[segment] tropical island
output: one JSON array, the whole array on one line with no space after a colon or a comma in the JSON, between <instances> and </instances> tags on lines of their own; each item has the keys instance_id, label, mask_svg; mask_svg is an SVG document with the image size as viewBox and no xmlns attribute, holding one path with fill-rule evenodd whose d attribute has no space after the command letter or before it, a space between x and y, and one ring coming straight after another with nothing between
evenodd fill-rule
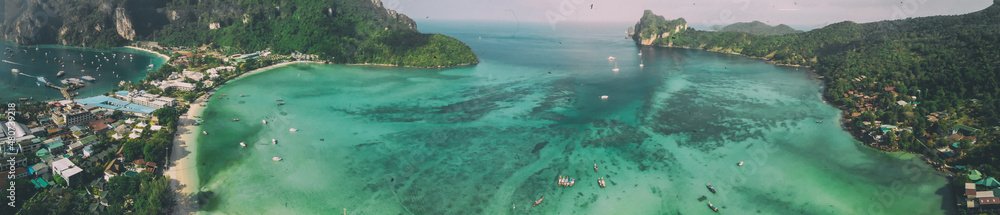
<instances>
[{"instance_id":1,"label":"tropical island","mask_svg":"<svg viewBox=\"0 0 1000 215\"><path fill-rule=\"evenodd\" d=\"M708 31L691 29L683 18L669 20L648 10L630 31L631 37L638 45L695 49L734 54L761 59L774 64L811 68L825 84L823 95L826 100L842 110L843 126L858 140L871 147L888 151L903 151L923 155L925 161L935 166L940 170L954 173L954 183L958 191L969 188L963 184L989 176L1000 176L1000 161L995 156L1000 149L997 138L1000 133L1000 101L1000 76L995 72L1000 66L1000 48L996 42L1000 40L1000 1L994 1L993 5L980 11L962 15L922 17L866 23L840 22L806 32L786 34L763 34L758 32L734 30ZM749 26L741 23L737 29Z\"/></svg>"},{"instance_id":2,"label":"tropical island","mask_svg":"<svg viewBox=\"0 0 1000 215\"><path fill-rule=\"evenodd\" d=\"M207 1L170 1L148 2L117 0L95 2L83 0L65 1L5 1L0 7L6 13L0 19L0 32L4 39L21 45L54 44L103 49L127 45L136 41L154 41L164 46L178 47L183 46L194 47L208 44L229 54L268 49L277 54L301 53L319 55L319 61L346 64L368 64L413 67L442 67L477 64L478 59L468 46L454 38L439 34L424 34L417 31L416 23L407 16L385 8L380 1L332 0L315 1L307 0L280 1L276 0L234 1L213 0Z\"/></svg>"}]
</instances>

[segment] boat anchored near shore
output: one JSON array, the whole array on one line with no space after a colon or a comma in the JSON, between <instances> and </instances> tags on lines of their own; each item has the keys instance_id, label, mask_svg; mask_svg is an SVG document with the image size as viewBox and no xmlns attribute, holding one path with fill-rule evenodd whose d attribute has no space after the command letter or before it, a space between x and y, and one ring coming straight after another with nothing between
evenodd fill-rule
<instances>
[{"instance_id":1,"label":"boat anchored near shore","mask_svg":"<svg viewBox=\"0 0 1000 215\"><path fill-rule=\"evenodd\" d=\"M279 161L284 160L282 158L278 157L273 157L272 160L275 161Z\"/></svg>"}]
</instances>

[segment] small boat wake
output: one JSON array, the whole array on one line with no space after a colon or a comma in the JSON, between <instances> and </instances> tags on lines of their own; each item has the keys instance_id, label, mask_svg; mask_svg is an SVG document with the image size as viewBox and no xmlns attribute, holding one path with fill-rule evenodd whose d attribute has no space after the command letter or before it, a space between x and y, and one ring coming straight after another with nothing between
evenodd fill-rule
<instances>
[{"instance_id":1,"label":"small boat wake","mask_svg":"<svg viewBox=\"0 0 1000 215\"><path fill-rule=\"evenodd\" d=\"M18 65L25 66L24 64L17 63L6 60L1 60L6 63Z\"/></svg>"}]
</instances>

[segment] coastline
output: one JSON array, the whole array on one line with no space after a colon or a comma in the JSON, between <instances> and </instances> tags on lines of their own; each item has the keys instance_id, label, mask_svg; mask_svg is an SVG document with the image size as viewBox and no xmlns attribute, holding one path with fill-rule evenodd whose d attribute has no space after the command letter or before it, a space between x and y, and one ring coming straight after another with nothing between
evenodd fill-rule
<instances>
[{"instance_id":1,"label":"coastline","mask_svg":"<svg viewBox=\"0 0 1000 215\"><path fill-rule=\"evenodd\" d=\"M195 116L201 116L206 108L200 105L208 100L210 95L215 94L215 88L200 97L190 104L187 112L179 118L176 133L180 135L174 136L170 157L169 169L164 171L164 175L170 177L170 187L174 194L175 205L170 214L197 214L200 208L200 204L198 202L200 182L198 176L196 159L198 142L197 138L202 130L193 124L198 118ZM297 63L313 63L322 64L321 62L309 61L290 61L256 69L243 74L231 80L237 80L246 76L281 67Z\"/></svg>"},{"instance_id":2,"label":"coastline","mask_svg":"<svg viewBox=\"0 0 1000 215\"><path fill-rule=\"evenodd\" d=\"M404 66L395 65L389 64L367 63L353 63L345 64L343 65L356 66L378 66L393 67L414 68L422 68L426 69L437 68L446 68L464 66L476 65L479 63L477 62L475 63L467 63L451 65L444 66L426 67Z\"/></svg>"},{"instance_id":3,"label":"coastline","mask_svg":"<svg viewBox=\"0 0 1000 215\"><path fill-rule=\"evenodd\" d=\"M169 62L169 61L171 58L170 57L155 51L150 50L138 47L132 46L123 46L123 48L125 48L132 49L149 53L159 56L164 59L164 62Z\"/></svg>"},{"instance_id":4,"label":"coastline","mask_svg":"<svg viewBox=\"0 0 1000 215\"><path fill-rule=\"evenodd\" d=\"M199 206L197 197L199 184L197 170L197 166L195 161L197 146L197 135L201 129L193 125L196 119L195 116L200 116L203 112L205 108L197 103L208 97L202 96L191 104L187 112L179 118L176 132L178 135L174 138L170 155L170 163L167 170L162 173L171 179L169 183L170 187L174 192L175 201L175 205L171 214L193 214L198 211Z\"/></svg>"}]
</instances>

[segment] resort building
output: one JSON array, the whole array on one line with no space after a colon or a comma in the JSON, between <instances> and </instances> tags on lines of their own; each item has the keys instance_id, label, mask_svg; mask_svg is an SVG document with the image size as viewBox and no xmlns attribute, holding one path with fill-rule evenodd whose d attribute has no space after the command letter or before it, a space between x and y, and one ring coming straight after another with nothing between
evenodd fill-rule
<instances>
[{"instance_id":1,"label":"resort building","mask_svg":"<svg viewBox=\"0 0 1000 215\"><path fill-rule=\"evenodd\" d=\"M155 86L156 86L162 90L166 90L172 88L183 91L191 91L195 89L195 85L190 83L183 82L182 80L169 80L167 81L156 81L150 82Z\"/></svg>"},{"instance_id":2,"label":"resort building","mask_svg":"<svg viewBox=\"0 0 1000 215\"><path fill-rule=\"evenodd\" d=\"M156 108L171 107L177 104L174 98L160 96L158 95L146 93L145 91L135 91L131 92L125 91L119 91L114 93L115 97L133 103L145 106Z\"/></svg>"},{"instance_id":3,"label":"resort building","mask_svg":"<svg viewBox=\"0 0 1000 215\"><path fill-rule=\"evenodd\" d=\"M53 113L56 114L60 117L61 121L56 123L63 124L67 126L79 125L87 123L92 121L97 120L97 116L90 112L80 109L62 109Z\"/></svg>"},{"instance_id":4,"label":"resort building","mask_svg":"<svg viewBox=\"0 0 1000 215\"><path fill-rule=\"evenodd\" d=\"M183 76L187 78L189 78L196 81L200 81L205 78L204 77L205 75L199 72L187 70L186 69L182 71Z\"/></svg>"},{"instance_id":5,"label":"resort building","mask_svg":"<svg viewBox=\"0 0 1000 215\"><path fill-rule=\"evenodd\" d=\"M73 182L73 177L84 170L78 167L67 158L63 158L58 160L57 160L52 163L52 172L62 177L67 183L67 185L71 185Z\"/></svg>"},{"instance_id":6,"label":"resort building","mask_svg":"<svg viewBox=\"0 0 1000 215\"><path fill-rule=\"evenodd\" d=\"M154 108L133 103L117 99L101 95L103 96L96 96L77 100L78 103L86 104L90 104L98 107L107 109L111 110L122 111L128 112L143 117L147 117L158 108ZM92 120L87 122L94 121Z\"/></svg>"}]
</instances>

